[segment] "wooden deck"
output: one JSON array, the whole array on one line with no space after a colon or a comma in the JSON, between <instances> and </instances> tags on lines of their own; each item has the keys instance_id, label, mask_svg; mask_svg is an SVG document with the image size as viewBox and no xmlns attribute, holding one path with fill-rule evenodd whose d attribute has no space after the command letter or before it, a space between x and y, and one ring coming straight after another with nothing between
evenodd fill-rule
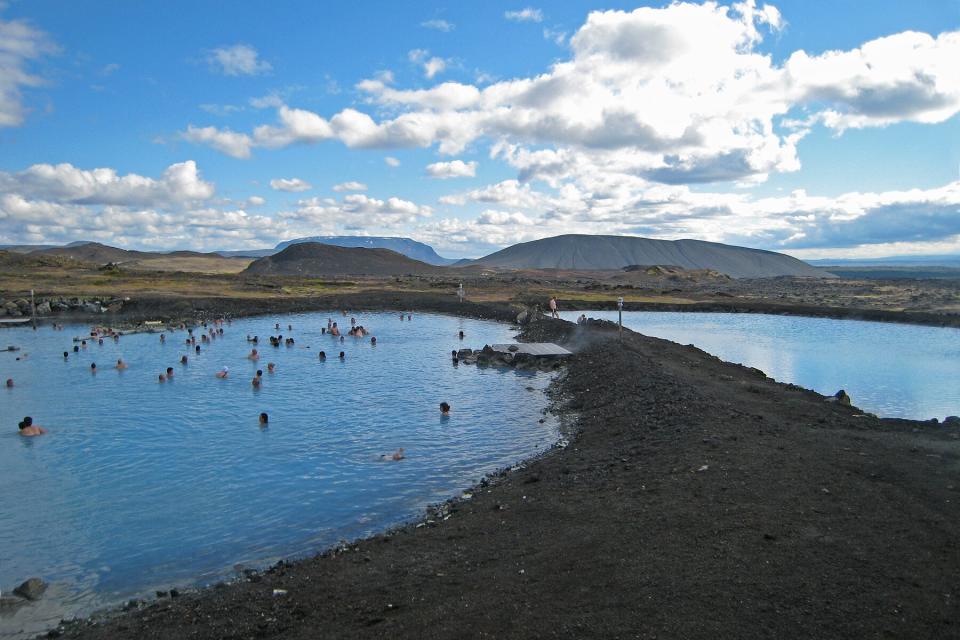
<instances>
[{"instance_id":1,"label":"wooden deck","mask_svg":"<svg viewBox=\"0 0 960 640\"><path fill-rule=\"evenodd\" d=\"M504 353L521 353L536 356L542 356L565 357L572 355L572 352L558 345L551 343L506 343L504 344L494 344L490 346L496 351ZM518 347L511 351L510 347Z\"/></svg>"}]
</instances>

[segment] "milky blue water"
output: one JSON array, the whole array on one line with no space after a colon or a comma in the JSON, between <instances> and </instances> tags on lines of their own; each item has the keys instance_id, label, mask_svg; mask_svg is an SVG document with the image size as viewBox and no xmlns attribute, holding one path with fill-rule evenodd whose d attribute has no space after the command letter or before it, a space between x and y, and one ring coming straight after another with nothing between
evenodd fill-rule
<instances>
[{"instance_id":1,"label":"milky blue water","mask_svg":"<svg viewBox=\"0 0 960 640\"><path fill-rule=\"evenodd\" d=\"M0 346L20 345L20 353L0 353L0 380L15 379L13 389L0 388L0 588L7 591L29 576L40 576L53 585L41 603L0 619L0 635L31 629L158 589L215 581L231 574L235 565L260 566L382 530L468 488L484 475L546 449L559 438L556 420L542 414L549 374L451 365L450 349L511 340L513 332L504 324L425 314L401 321L394 313L355 314L379 341L346 337L343 343L321 333L328 317L349 328L349 319L328 313L237 320L198 354L184 343L186 332L170 334L162 345L157 334L130 335L73 353L72 337L86 332L87 327L0 330ZM29 439L18 435L17 424L26 414L50 433ZM273 348L266 342L277 321L296 346ZM261 361L250 362L247 334L260 335ZM407 458L396 463L381 457L404 446ZM250 381L258 367L265 371L262 389L254 390ZM176 369L172 382L156 381L168 365ZM443 399L452 405L451 417L442 418L438 406ZM269 412L269 427L258 427L259 412ZM215 371L228 365L228 379L215 379ZM126 371L111 368L120 357L130 365ZM277 372L265 373L272 360Z\"/></svg>"},{"instance_id":2,"label":"milky blue water","mask_svg":"<svg viewBox=\"0 0 960 640\"><path fill-rule=\"evenodd\" d=\"M845 388L856 406L880 416L917 419L942 418L948 415L960 415L960 329L847 320L755 314L661 312L623 312L624 326L644 334L698 347L725 360L758 368L778 381L793 383L828 395ZM617 321L617 311L562 312L563 319L575 321L579 315Z\"/></svg>"}]
</instances>

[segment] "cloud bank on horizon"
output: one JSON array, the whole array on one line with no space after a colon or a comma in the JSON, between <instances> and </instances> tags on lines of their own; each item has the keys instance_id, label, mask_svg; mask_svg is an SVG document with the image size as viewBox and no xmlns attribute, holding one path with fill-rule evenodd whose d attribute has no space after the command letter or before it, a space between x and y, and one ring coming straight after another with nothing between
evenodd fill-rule
<instances>
[{"instance_id":1,"label":"cloud bank on horizon","mask_svg":"<svg viewBox=\"0 0 960 640\"><path fill-rule=\"evenodd\" d=\"M128 247L218 249L257 248L295 237L321 234L403 235L427 242L449 256L480 255L509 244L565 233L625 234L667 239L695 238L784 251L802 258L960 252L960 180L955 175L939 184L887 186L881 181L823 188L832 158L818 151L807 167L803 150L829 144L869 155L898 156L904 128L939 131L949 138L960 132L960 29L931 33L906 29L869 38L851 47L809 52L801 47L775 57L769 47L790 30L789 17L773 6L748 0L730 5L686 3L591 12L567 34L546 9L524 6L499 10L495 28L552 50L552 61L529 73L491 74L480 71L488 61L444 38L468 38L455 17L410 16L412 33L431 42L412 48L401 42L379 44L396 69L363 68L346 91L331 75L315 74L312 86L286 82L282 41L270 42L267 55L248 36L235 45L216 40L187 57L167 61L227 81L257 83L246 99L220 105L184 88L180 100L194 100L197 108L140 144L146 154L171 154L168 164L153 164L155 177L99 164L96 147L66 163L64 147L43 130L63 110L92 98L69 93L45 115L38 113L45 85L53 83L71 50L36 17L0 17L0 132L20 130L39 161L14 166L9 158L0 164L0 243L59 243L84 238ZM122 61L98 64L98 88L131 66ZM64 116L62 128L85 127L85 121ZM126 141L131 137L112 127L104 130ZM124 125L138 130L136 117L125 117ZM219 123L234 117L242 126Z\"/></svg>"}]
</instances>

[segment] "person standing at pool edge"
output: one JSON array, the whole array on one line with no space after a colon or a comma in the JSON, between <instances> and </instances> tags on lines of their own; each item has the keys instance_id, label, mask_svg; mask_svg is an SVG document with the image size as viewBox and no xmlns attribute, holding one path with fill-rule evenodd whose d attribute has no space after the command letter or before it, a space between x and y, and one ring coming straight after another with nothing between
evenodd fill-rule
<instances>
[{"instance_id":1,"label":"person standing at pool edge","mask_svg":"<svg viewBox=\"0 0 960 640\"><path fill-rule=\"evenodd\" d=\"M549 301L549 308L551 312L551 316L554 318L559 318L556 297L551 297Z\"/></svg>"}]
</instances>

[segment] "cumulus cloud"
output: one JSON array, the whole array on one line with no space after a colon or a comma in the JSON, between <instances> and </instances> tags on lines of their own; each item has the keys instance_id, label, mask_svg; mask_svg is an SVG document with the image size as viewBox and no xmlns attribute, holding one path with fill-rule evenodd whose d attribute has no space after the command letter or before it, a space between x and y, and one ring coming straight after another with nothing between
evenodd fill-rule
<instances>
[{"instance_id":1,"label":"cumulus cloud","mask_svg":"<svg viewBox=\"0 0 960 640\"><path fill-rule=\"evenodd\" d=\"M389 166L394 168L399 167L401 163L399 159L391 156L386 156L383 161Z\"/></svg>"},{"instance_id":2,"label":"cumulus cloud","mask_svg":"<svg viewBox=\"0 0 960 640\"><path fill-rule=\"evenodd\" d=\"M0 241L7 243L64 243L84 238L121 246L166 249L189 247L200 249L212 249L242 246L260 246L280 235L294 231L268 217L251 215L242 209L222 209L211 205L215 190L213 185L203 180L194 161L187 161L169 166L156 178L132 174L122 175L113 168L81 169L68 164L52 165L35 165L16 173L0 172Z\"/></svg>"},{"instance_id":3,"label":"cumulus cloud","mask_svg":"<svg viewBox=\"0 0 960 640\"><path fill-rule=\"evenodd\" d=\"M189 125L186 131L181 133L181 138L194 143L205 144L229 156L242 159L250 157L252 142L250 136L227 129L218 129L212 126L200 127Z\"/></svg>"},{"instance_id":4,"label":"cumulus cloud","mask_svg":"<svg viewBox=\"0 0 960 640\"><path fill-rule=\"evenodd\" d=\"M785 74L791 91L798 102L810 103L819 102L830 106L819 113L819 119L827 126L838 130L888 125L905 120L929 124L943 122L960 110L960 31L941 33L935 38L925 33L905 32L873 40L852 51L830 51L818 56L811 56L801 50L792 54L785 64Z\"/></svg>"},{"instance_id":5,"label":"cumulus cloud","mask_svg":"<svg viewBox=\"0 0 960 640\"><path fill-rule=\"evenodd\" d=\"M368 187L367 184L356 181L347 181L349 182L340 183L332 187L333 191L337 192L356 191L366 191Z\"/></svg>"},{"instance_id":6,"label":"cumulus cloud","mask_svg":"<svg viewBox=\"0 0 960 640\"><path fill-rule=\"evenodd\" d=\"M441 179L446 179L460 177L473 177L476 175L477 161L465 162L461 160L454 160L449 162L438 162L427 165L426 170L427 174L432 178Z\"/></svg>"},{"instance_id":7,"label":"cumulus cloud","mask_svg":"<svg viewBox=\"0 0 960 640\"><path fill-rule=\"evenodd\" d=\"M368 231L372 229L388 230L414 223L431 216L433 212L430 207L396 197L377 199L358 193L352 193L344 196L340 202L332 198L312 198L299 201L295 210L283 212L279 215L284 221L328 228L334 227L348 231Z\"/></svg>"},{"instance_id":8,"label":"cumulus cloud","mask_svg":"<svg viewBox=\"0 0 960 640\"><path fill-rule=\"evenodd\" d=\"M433 216L432 208L398 197L380 199L357 193L346 194L340 201L332 198L311 198L298 201L294 210L272 215L251 214L246 208L265 205L265 198L252 196L242 203L214 198L215 186L202 180L193 160L168 166L158 177L122 174L111 168L85 170L71 165L35 165L16 173L0 172L0 243L64 243L84 238L124 247L163 250L181 248L204 250L251 248L272 245L278 241L320 233L384 233L416 224Z\"/></svg>"},{"instance_id":9,"label":"cumulus cloud","mask_svg":"<svg viewBox=\"0 0 960 640\"><path fill-rule=\"evenodd\" d=\"M257 51L254 47L244 44L236 44L236 45L220 47L207 52L206 60L211 69L228 76L249 76L262 74L270 71L272 67L269 63L260 59Z\"/></svg>"},{"instance_id":10,"label":"cumulus cloud","mask_svg":"<svg viewBox=\"0 0 960 640\"><path fill-rule=\"evenodd\" d=\"M520 10L509 10L504 13L504 16L507 20L519 22L542 22L543 18L542 10L530 7L527 7Z\"/></svg>"},{"instance_id":11,"label":"cumulus cloud","mask_svg":"<svg viewBox=\"0 0 960 640\"><path fill-rule=\"evenodd\" d=\"M119 175L114 169L106 168L84 170L67 163L55 165L37 164L17 173L0 172L0 192L15 195L26 199L68 204L112 205L148 207L159 207L179 203L207 200L213 196L215 190L213 184L202 180L195 162L191 160L169 166L158 180L135 174Z\"/></svg>"},{"instance_id":12,"label":"cumulus cloud","mask_svg":"<svg viewBox=\"0 0 960 640\"><path fill-rule=\"evenodd\" d=\"M859 241L857 236L888 246L898 233L916 243L948 242L954 232L951 217L958 218L955 186L915 193L855 194L826 199L799 194L770 199L752 199L748 193L711 193L707 184L732 182L745 185L800 168L799 144L814 127L826 127L841 135L845 129L889 126L904 122L937 124L960 114L960 32L894 34L835 52L796 51L777 62L760 47L764 38L786 26L785 18L773 7L747 0L733 4L674 2L660 8L595 11L565 40L570 54L534 75L484 83L438 82L419 88L400 87L388 72L358 83L360 105L328 115L277 105L277 124L260 126L249 133L191 127L184 136L242 158L253 148L335 140L352 148L435 148L440 154L454 156L475 144L488 144L490 158L513 167L517 178L439 198L442 208L484 209L484 214L466 222L451 218L422 220L413 231L449 247L471 242L486 246L581 230L669 237L693 237L754 244L794 251L818 251ZM432 164L427 174L449 175L468 170L452 160ZM422 49L410 51L410 60L424 69L432 54Z\"/></svg>"},{"instance_id":13,"label":"cumulus cloud","mask_svg":"<svg viewBox=\"0 0 960 640\"><path fill-rule=\"evenodd\" d=\"M30 65L40 59L57 51L57 47L46 33L35 28L29 22L22 20L6 20L0 19L0 127L14 127L23 124L27 111L23 103L22 89L43 85L43 79L28 70Z\"/></svg>"},{"instance_id":14,"label":"cumulus cloud","mask_svg":"<svg viewBox=\"0 0 960 640\"><path fill-rule=\"evenodd\" d=\"M455 25L447 20L441 19L431 19L421 23L422 27L436 30L444 32L449 32L455 29Z\"/></svg>"},{"instance_id":15,"label":"cumulus cloud","mask_svg":"<svg viewBox=\"0 0 960 640\"><path fill-rule=\"evenodd\" d=\"M311 189L312 185L301 179L297 178L291 178L289 179L283 178L271 179L270 184L271 188L275 190L289 192L303 192Z\"/></svg>"}]
</instances>

